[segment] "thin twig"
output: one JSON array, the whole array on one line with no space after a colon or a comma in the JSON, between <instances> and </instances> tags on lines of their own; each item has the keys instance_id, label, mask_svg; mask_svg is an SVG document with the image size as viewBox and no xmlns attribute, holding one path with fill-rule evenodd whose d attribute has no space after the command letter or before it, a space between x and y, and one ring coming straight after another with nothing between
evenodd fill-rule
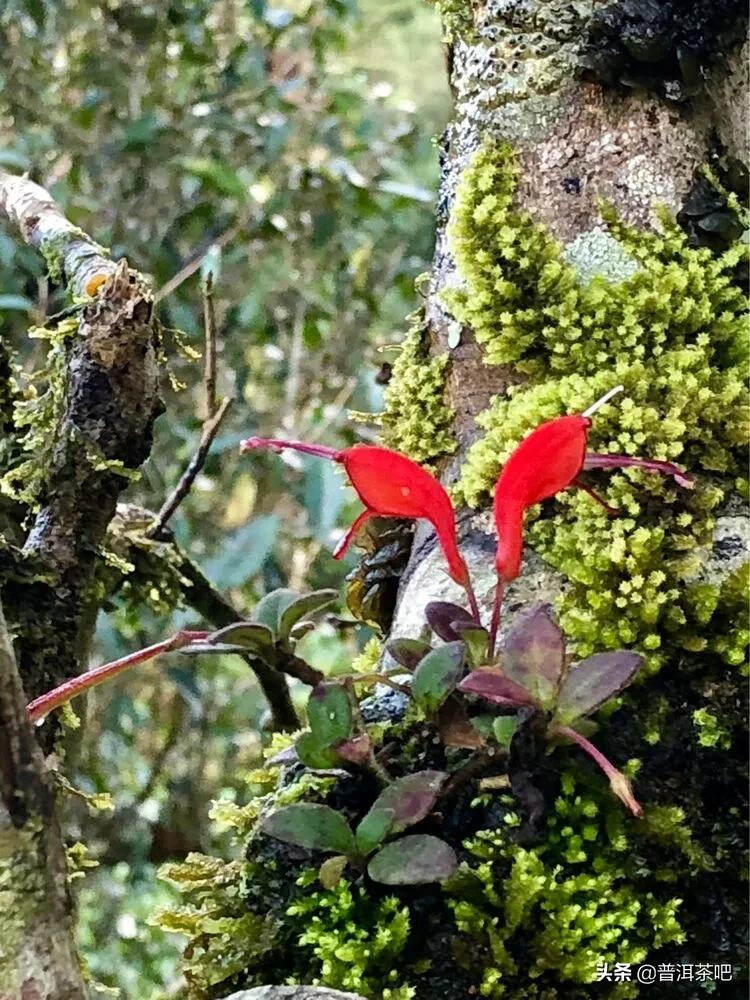
<instances>
[{"instance_id":1,"label":"thin twig","mask_svg":"<svg viewBox=\"0 0 750 1000\"><path fill-rule=\"evenodd\" d=\"M213 293L213 276L210 272L206 278L203 291L204 323L205 337L205 357L204 380L206 399L206 418L211 419L217 411L216 386L217 332Z\"/></svg>"},{"instance_id":2,"label":"thin twig","mask_svg":"<svg viewBox=\"0 0 750 1000\"><path fill-rule=\"evenodd\" d=\"M195 479L205 463L211 445L226 412L232 401L228 396L222 402L213 417L204 424L199 446L185 471L177 484L165 501L157 515L156 521L146 532L147 536L153 538L158 536L167 524L189 492Z\"/></svg>"}]
</instances>

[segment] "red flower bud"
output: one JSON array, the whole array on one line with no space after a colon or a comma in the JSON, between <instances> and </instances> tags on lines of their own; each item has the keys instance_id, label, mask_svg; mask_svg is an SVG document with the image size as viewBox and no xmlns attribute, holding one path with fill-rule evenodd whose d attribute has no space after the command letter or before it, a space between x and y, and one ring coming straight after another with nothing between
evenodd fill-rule
<instances>
[{"instance_id":1,"label":"red flower bud","mask_svg":"<svg viewBox=\"0 0 750 1000\"><path fill-rule=\"evenodd\" d=\"M277 451L287 448L327 458L342 463L353 486L366 508L357 519L334 551L335 558L342 558L359 526L368 518L374 516L387 516L413 519L424 518L433 525L453 579L468 591L470 587L467 567L458 549L454 509L448 494L440 483L422 467L404 455L383 447L361 444L339 451L319 445L272 439L250 438L241 442L240 448L243 453L258 448L270 448Z\"/></svg>"}]
</instances>

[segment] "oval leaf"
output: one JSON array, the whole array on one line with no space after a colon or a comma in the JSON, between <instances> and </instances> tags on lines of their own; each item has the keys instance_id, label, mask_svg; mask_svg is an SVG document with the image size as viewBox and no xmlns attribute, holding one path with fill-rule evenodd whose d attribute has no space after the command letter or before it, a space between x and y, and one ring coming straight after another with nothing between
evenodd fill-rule
<instances>
[{"instance_id":1,"label":"oval leaf","mask_svg":"<svg viewBox=\"0 0 750 1000\"><path fill-rule=\"evenodd\" d=\"M322 864L319 870L319 880L325 889L333 889L339 882L348 863L348 858L344 855L337 855L325 860Z\"/></svg>"},{"instance_id":2,"label":"oval leaf","mask_svg":"<svg viewBox=\"0 0 750 1000\"><path fill-rule=\"evenodd\" d=\"M388 885L411 885L443 881L457 869L457 858L452 848L441 839L428 835L410 835L386 845L373 857L368 866L368 874L374 881Z\"/></svg>"},{"instance_id":3,"label":"oval leaf","mask_svg":"<svg viewBox=\"0 0 750 1000\"><path fill-rule=\"evenodd\" d=\"M452 642L431 651L421 660L414 673L412 683L412 693L415 701L429 713L435 712L456 687L463 671L465 648L463 642Z\"/></svg>"},{"instance_id":4,"label":"oval leaf","mask_svg":"<svg viewBox=\"0 0 750 1000\"><path fill-rule=\"evenodd\" d=\"M356 828L355 837L357 848L363 855L368 856L389 834L394 815L394 811L390 809L371 809Z\"/></svg>"},{"instance_id":5,"label":"oval leaf","mask_svg":"<svg viewBox=\"0 0 750 1000\"><path fill-rule=\"evenodd\" d=\"M528 691L515 681L492 669L482 669L473 672L463 679L459 685L459 690L465 693L478 695L496 704L507 706L534 705L534 700Z\"/></svg>"},{"instance_id":6,"label":"oval leaf","mask_svg":"<svg viewBox=\"0 0 750 1000\"><path fill-rule=\"evenodd\" d=\"M298 758L305 766L317 770L325 770L338 767L342 764L338 753L329 747L322 746L311 732L304 732L298 738L295 747Z\"/></svg>"},{"instance_id":7,"label":"oval leaf","mask_svg":"<svg viewBox=\"0 0 750 1000\"><path fill-rule=\"evenodd\" d=\"M454 642L461 638L453 626L453 622L464 622L476 624L468 610L454 603L439 601L427 603L425 610L425 616L433 631L442 639L447 642Z\"/></svg>"},{"instance_id":8,"label":"oval leaf","mask_svg":"<svg viewBox=\"0 0 750 1000\"><path fill-rule=\"evenodd\" d=\"M334 603L338 597L338 592L331 589L323 589L299 596L295 594L295 599L280 611L278 626L278 635L283 639L288 638L293 626L302 619Z\"/></svg>"},{"instance_id":9,"label":"oval leaf","mask_svg":"<svg viewBox=\"0 0 750 1000\"><path fill-rule=\"evenodd\" d=\"M370 759L373 751L373 746L372 739L365 733L347 740L341 743L336 744L335 749L340 758L352 763L361 765Z\"/></svg>"},{"instance_id":10,"label":"oval leaf","mask_svg":"<svg viewBox=\"0 0 750 1000\"><path fill-rule=\"evenodd\" d=\"M350 698L345 688L340 684L333 682L324 682L317 685L310 694L307 706L307 712L311 733L321 747L330 747L349 738L353 728L353 714Z\"/></svg>"},{"instance_id":11,"label":"oval leaf","mask_svg":"<svg viewBox=\"0 0 750 1000\"><path fill-rule=\"evenodd\" d=\"M400 665L410 672L414 670L431 648L429 644L420 640L404 638L400 638L389 643L386 647L387 653Z\"/></svg>"},{"instance_id":12,"label":"oval leaf","mask_svg":"<svg viewBox=\"0 0 750 1000\"><path fill-rule=\"evenodd\" d=\"M354 838L348 823L342 814L327 806L309 803L296 803L279 809L267 816L261 823L261 830L268 835L284 842L308 849L326 851L349 855L355 852Z\"/></svg>"},{"instance_id":13,"label":"oval leaf","mask_svg":"<svg viewBox=\"0 0 750 1000\"><path fill-rule=\"evenodd\" d=\"M397 779L383 790L360 825L369 823L372 819L373 814L388 812L392 814L389 826L383 836L400 832L425 818L432 809L447 775L440 771L425 770Z\"/></svg>"},{"instance_id":14,"label":"oval leaf","mask_svg":"<svg viewBox=\"0 0 750 1000\"><path fill-rule=\"evenodd\" d=\"M488 631L474 622L454 621L451 626L466 646L468 661L475 667L479 667L487 662L489 649L489 635Z\"/></svg>"},{"instance_id":15,"label":"oval leaf","mask_svg":"<svg viewBox=\"0 0 750 1000\"><path fill-rule=\"evenodd\" d=\"M589 714L611 697L623 690L632 680L644 661L643 655L619 649L618 651L600 653L589 657L570 669L560 689L556 712L556 719L567 724L582 716Z\"/></svg>"},{"instance_id":16,"label":"oval leaf","mask_svg":"<svg viewBox=\"0 0 750 1000\"><path fill-rule=\"evenodd\" d=\"M207 638L206 642L211 644L218 643L242 647L254 651L272 650L274 643L274 636L272 631L267 627L256 622L237 622L212 633Z\"/></svg>"},{"instance_id":17,"label":"oval leaf","mask_svg":"<svg viewBox=\"0 0 750 1000\"><path fill-rule=\"evenodd\" d=\"M253 615L253 621L267 626L273 633L275 637L279 638L279 624L281 616L286 609L298 599L300 595L292 590L280 588L273 591L263 597L256 606Z\"/></svg>"},{"instance_id":18,"label":"oval leaf","mask_svg":"<svg viewBox=\"0 0 750 1000\"><path fill-rule=\"evenodd\" d=\"M504 673L527 690L542 708L551 709L554 705L564 666L565 647L563 634L553 617L551 606L539 603L517 617L508 634L502 651L501 664Z\"/></svg>"}]
</instances>

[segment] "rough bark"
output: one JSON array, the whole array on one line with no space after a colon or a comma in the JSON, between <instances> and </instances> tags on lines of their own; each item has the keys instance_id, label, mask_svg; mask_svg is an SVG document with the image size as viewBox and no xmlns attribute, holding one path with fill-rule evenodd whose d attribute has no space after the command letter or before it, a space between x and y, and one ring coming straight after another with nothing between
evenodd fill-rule
<instances>
[{"instance_id":1,"label":"rough bark","mask_svg":"<svg viewBox=\"0 0 750 1000\"><path fill-rule=\"evenodd\" d=\"M705 93L689 103L673 103L649 91L608 87L580 73L591 17L598 5L587 0L573 4L559 0L490 0L471 4L473 27L449 43L448 66L456 113L442 136L436 246L426 310L432 353L451 352L445 397L455 411L454 430L458 447L443 472L444 481L454 480L470 446L482 433L475 420L493 398L524 378L509 365L486 365L471 330L463 327L458 345L450 349L457 322L441 303L441 293L461 283L450 247L448 229L458 181L473 155L488 138L509 141L519 154L521 169L516 201L565 245L569 258L592 274L598 273L598 242L607 235L597 207L601 200L614 203L623 221L643 227L654 224L657 204L677 214L701 164L715 147L717 136L728 152L747 167L750 157L747 124L747 43L714 59ZM393 636L417 633L425 604L433 600L463 601L462 591L443 573L440 553L430 529L418 529L411 560L402 580ZM487 514L463 518L462 543L482 606L488 614L495 581L490 559L495 543ZM558 594L564 582L529 550L523 575L510 586L506 603L508 612L530 600L549 599ZM749 539L741 532L741 546L746 558ZM722 520L717 529L717 541L728 526Z\"/></svg>"},{"instance_id":2,"label":"rough bark","mask_svg":"<svg viewBox=\"0 0 750 1000\"><path fill-rule=\"evenodd\" d=\"M120 493L128 481L119 470L136 470L150 452L152 425L160 407L151 293L139 275L129 270L126 262L113 263L101 247L66 220L48 193L27 179L0 173L0 211L19 229L25 241L42 252L56 276L65 276L74 295L88 297L79 314L77 334L69 343L65 380L65 406L59 425L50 431L56 442L42 486L39 509L4 586L5 609L18 637L19 668L30 699L78 671L85 660L95 616L90 593L99 550Z\"/></svg>"},{"instance_id":3,"label":"rough bark","mask_svg":"<svg viewBox=\"0 0 750 1000\"><path fill-rule=\"evenodd\" d=\"M74 945L72 907L68 886L65 853L55 809L54 789L26 713L26 700L0 606L0 1000L85 1000L86 994Z\"/></svg>"}]
</instances>

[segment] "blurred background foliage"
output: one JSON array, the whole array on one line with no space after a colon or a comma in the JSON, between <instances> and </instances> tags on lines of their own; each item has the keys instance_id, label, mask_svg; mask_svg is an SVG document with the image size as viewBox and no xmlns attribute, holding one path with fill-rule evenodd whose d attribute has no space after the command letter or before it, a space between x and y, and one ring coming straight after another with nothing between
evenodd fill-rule
<instances>
[{"instance_id":1,"label":"blurred background foliage","mask_svg":"<svg viewBox=\"0 0 750 1000\"><path fill-rule=\"evenodd\" d=\"M332 539L359 506L331 463L262 455L239 459L236 444L244 434L276 434L342 444L375 434L375 425L352 426L346 413L381 409L382 369L418 301L413 280L430 265L437 169L434 141L449 113L436 13L418 0L103 0L1 0L0 10L0 167L26 172L51 191L71 220L150 277L159 294L169 372L152 456L126 499L156 511L195 450L203 416L201 279L212 273L219 324L219 392L235 399L207 464L170 525L180 543L216 586L244 611L272 587L339 587L353 560L340 566L329 555ZM237 657L182 661L174 655L90 696L83 728L67 733L67 774L87 794L111 793L115 810L101 811L74 795L65 799L68 842L83 842L99 868L85 868L78 880L82 947L94 976L131 1000L171 994L176 984L178 948L146 922L170 891L154 877L157 864L192 850L217 851L225 847L206 817L212 798L244 801L251 789L265 718L263 699L246 664ZM43 260L0 228L0 337L14 355L20 384L40 366L45 343L25 334L65 305L64 290L47 281ZM120 597L99 621L95 658L99 662L153 641L197 617L189 610ZM329 672L344 669L368 633L329 622L305 640L309 660Z\"/></svg>"}]
</instances>

